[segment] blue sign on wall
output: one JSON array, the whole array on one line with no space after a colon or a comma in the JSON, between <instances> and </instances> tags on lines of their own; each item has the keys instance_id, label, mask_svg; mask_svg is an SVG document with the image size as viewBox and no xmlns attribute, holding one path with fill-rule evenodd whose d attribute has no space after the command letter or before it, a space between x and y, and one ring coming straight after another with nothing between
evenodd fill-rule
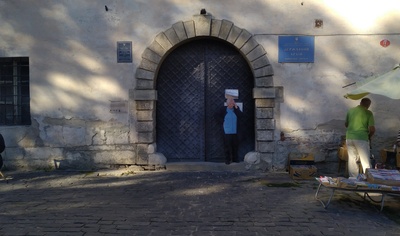
<instances>
[{"instance_id":1,"label":"blue sign on wall","mask_svg":"<svg viewBox=\"0 0 400 236\"><path fill-rule=\"evenodd\" d=\"M278 63L314 63L314 36L279 36L279 40L278 44L279 48L279 54Z\"/></svg>"},{"instance_id":2,"label":"blue sign on wall","mask_svg":"<svg viewBox=\"0 0 400 236\"><path fill-rule=\"evenodd\" d=\"M117 62L120 63L132 63L132 42L130 41L120 41L122 42L117 42Z\"/></svg>"}]
</instances>

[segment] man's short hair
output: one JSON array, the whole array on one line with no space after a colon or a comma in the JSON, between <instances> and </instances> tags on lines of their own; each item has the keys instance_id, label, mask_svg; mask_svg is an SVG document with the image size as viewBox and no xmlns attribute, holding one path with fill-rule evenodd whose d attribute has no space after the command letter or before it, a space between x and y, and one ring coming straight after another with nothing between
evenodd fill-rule
<instances>
[{"instance_id":1,"label":"man's short hair","mask_svg":"<svg viewBox=\"0 0 400 236\"><path fill-rule=\"evenodd\" d=\"M360 103L360 105L361 105L368 108L370 106L371 102L372 101L368 98L363 98Z\"/></svg>"}]
</instances>

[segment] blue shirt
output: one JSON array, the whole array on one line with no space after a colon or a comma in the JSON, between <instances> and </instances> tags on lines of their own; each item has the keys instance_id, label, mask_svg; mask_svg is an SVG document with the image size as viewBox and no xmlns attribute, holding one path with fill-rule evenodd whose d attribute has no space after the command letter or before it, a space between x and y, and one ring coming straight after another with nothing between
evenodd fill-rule
<instances>
[{"instance_id":1,"label":"blue shirt","mask_svg":"<svg viewBox=\"0 0 400 236\"><path fill-rule=\"evenodd\" d=\"M226 110L227 112L225 116L223 125L225 134L236 134L237 132L237 117L235 113L234 112L233 108L229 109L228 107Z\"/></svg>"}]
</instances>

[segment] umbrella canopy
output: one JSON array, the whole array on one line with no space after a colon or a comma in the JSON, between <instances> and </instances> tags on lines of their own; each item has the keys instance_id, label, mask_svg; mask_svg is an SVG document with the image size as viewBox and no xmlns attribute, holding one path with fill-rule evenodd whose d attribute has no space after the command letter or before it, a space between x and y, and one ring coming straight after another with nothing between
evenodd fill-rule
<instances>
[{"instance_id":1,"label":"umbrella canopy","mask_svg":"<svg viewBox=\"0 0 400 236\"><path fill-rule=\"evenodd\" d=\"M375 77L371 77L361 81L355 83L357 87L356 89L346 94L344 97L350 99L356 100L360 99L369 94L376 94L385 96L394 99L400 99L400 64L388 72L382 75Z\"/></svg>"}]
</instances>

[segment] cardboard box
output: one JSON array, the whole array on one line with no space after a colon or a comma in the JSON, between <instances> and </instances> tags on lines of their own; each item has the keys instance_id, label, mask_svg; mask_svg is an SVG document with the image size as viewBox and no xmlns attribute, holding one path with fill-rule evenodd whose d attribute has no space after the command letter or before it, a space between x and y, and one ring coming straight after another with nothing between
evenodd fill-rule
<instances>
[{"instance_id":1,"label":"cardboard box","mask_svg":"<svg viewBox=\"0 0 400 236\"><path fill-rule=\"evenodd\" d=\"M396 150L390 149L382 149L380 152L381 159L384 164L386 165L387 169L393 169L400 168L400 161L399 148L396 148Z\"/></svg>"},{"instance_id":2,"label":"cardboard box","mask_svg":"<svg viewBox=\"0 0 400 236\"><path fill-rule=\"evenodd\" d=\"M342 135L344 136L341 136L341 140L340 145L341 146L345 147L346 145L346 135Z\"/></svg>"},{"instance_id":3,"label":"cardboard box","mask_svg":"<svg viewBox=\"0 0 400 236\"><path fill-rule=\"evenodd\" d=\"M315 163L314 157L312 153L289 153L289 166L292 165L314 165Z\"/></svg>"},{"instance_id":4,"label":"cardboard box","mask_svg":"<svg viewBox=\"0 0 400 236\"><path fill-rule=\"evenodd\" d=\"M292 179L314 179L316 176L317 178L317 167L314 165L290 165L289 172L290 175Z\"/></svg>"},{"instance_id":5,"label":"cardboard box","mask_svg":"<svg viewBox=\"0 0 400 236\"><path fill-rule=\"evenodd\" d=\"M396 167L399 168L400 168L400 147L396 147Z\"/></svg>"},{"instance_id":6,"label":"cardboard box","mask_svg":"<svg viewBox=\"0 0 400 236\"><path fill-rule=\"evenodd\" d=\"M348 161L348 156L347 147L345 146L340 146L338 149L338 155L339 159L344 161Z\"/></svg>"},{"instance_id":7,"label":"cardboard box","mask_svg":"<svg viewBox=\"0 0 400 236\"><path fill-rule=\"evenodd\" d=\"M400 173L398 170L380 169L372 169L368 168L366 171L367 181L370 183L387 185L392 186L400 186Z\"/></svg>"}]
</instances>

